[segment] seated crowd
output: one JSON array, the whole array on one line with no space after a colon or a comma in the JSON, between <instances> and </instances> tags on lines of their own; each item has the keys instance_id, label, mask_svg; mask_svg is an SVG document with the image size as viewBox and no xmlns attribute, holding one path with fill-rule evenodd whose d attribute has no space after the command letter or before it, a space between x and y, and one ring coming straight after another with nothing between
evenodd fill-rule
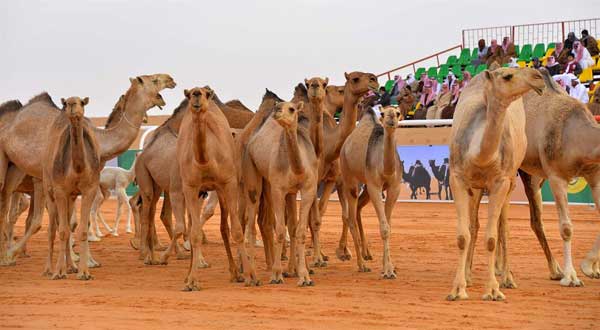
<instances>
[{"instance_id":1,"label":"seated crowd","mask_svg":"<svg viewBox=\"0 0 600 330\"><path fill-rule=\"evenodd\" d=\"M393 105L398 105L401 109L405 118L411 118L411 113L414 108L413 119L448 119L452 118L455 106L463 89L467 86L471 78L471 72L464 70L462 79L458 79L451 71L445 78L439 80L423 74L419 77L410 74L404 79L397 75L384 86L380 88L378 104L382 106ZM573 97L584 103L589 102L588 89L576 78L584 69L595 66L595 61L593 57L600 54L596 39L588 34L588 30L583 30L579 40L573 32L569 33L567 39L561 43L557 43L553 52L546 58L533 58L530 66L536 68L545 67L558 83ZM487 64L490 68L497 66L519 67L514 43L509 37L505 37L500 46L494 38L487 47L484 39L478 41L477 58L473 61L472 65ZM411 98L405 95L411 93Z\"/></svg>"}]
</instances>

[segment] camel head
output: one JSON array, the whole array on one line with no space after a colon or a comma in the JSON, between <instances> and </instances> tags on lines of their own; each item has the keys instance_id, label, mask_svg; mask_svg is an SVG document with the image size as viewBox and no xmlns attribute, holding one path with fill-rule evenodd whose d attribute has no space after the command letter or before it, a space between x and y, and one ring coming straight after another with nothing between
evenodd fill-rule
<instances>
[{"instance_id":1,"label":"camel head","mask_svg":"<svg viewBox=\"0 0 600 330\"><path fill-rule=\"evenodd\" d=\"M326 96L326 89L329 81L327 77L323 79L318 77L314 77L310 79L304 79L305 84L308 92L308 99L314 99L320 101L324 100Z\"/></svg>"},{"instance_id":2,"label":"camel head","mask_svg":"<svg viewBox=\"0 0 600 330\"><path fill-rule=\"evenodd\" d=\"M415 103L416 99L409 86L404 86L400 91L397 97L398 104L400 109L403 116L406 116L408 113L412 108Z\"/></svg>"},{"instance_id":3,"label":"camel head","mask_svg":"<svg viewBox=\"0 0 600 330\"><path fill-rule=\"evenodd\" d=\"M379 84L375 75L371 73L355 72L345 73L346 82L344 91L357 98L362 96L371 90L376 93L379 88Z\"/></svg>"},{"instance_id":4,"label":"camel head","mask_svg":"<svg viewBox=\"0 0 600 330\"><path fill-rule=\"evenodd\" d=\"M538 70L531 68L500 68L493 71L488 70L484 71L484 76L486 80L486 97L490 95L508 105L532 89L541 96L545 87L544 79Z\"/></svg>"},{"instance_id":5,"label":"camel head","mask_svg":"<svg viewBox=\"0 0 600 330\"><path fill-rule=\"evenodd\" d=\"M61 98L61 102L63 106L63 109L69 118L74 118L79 119L84 116L84 106L88 104L90 98L86 97L82 99L78 97L70 97L66 99Z\"/></svg>"},{"instance_id":6,"label":"camel head","mask_svg":"<svg viewBox=\"0 0 600 330\"><path fill-rule=\"evenodd\" d=\"M211 88L205 87L196 87L190 90L184 90L184 95L189 101L189 107L193 113L203 113L207 111L209 107L209 101L214 97L214 93Z\"/></svg>"},{"instance_id":7,"label":"camel head","mask_svg":"<svg viewBox=\"0 0 600 330\"><path fill-rule=\"evenodd\" d=\"M142 93L145 99L147 110L156 106L162 109L166 104L163 98L160 94L161 91L166 88L173 89L176 85L176 84L171 76L167 74L155 74L151 75L146 75L138 76L134 78L130 78L131 87L136 89L138 92Z\"/></svg>"},{"instance_id":8,"label":"camel head","mask_svg":"<svg viewBox=\"0 0 600 330\"><path fill-rule=\"evenodd\" d=\"M302 111L305 104L301 101L297 103L287 102L280 102L275 105L273 117L280 125L286 129L292 129L297 127L298 117L298 112Z\"/></svg>"},{"instance_id":9,"label":"camel head","mask_svg":"<svg viewBox=\"0 0 600 330\"><path fill-rule=\"evenodd\" d=\"M380 110L380 114L381 118L380 119L381 123L385 129L394 129L398 126L398 122L403 119L401 112L397 107L391 106L386 106Z\"/></svg>"},{"instance_id":10,"label":"camel head","mask_svg":"<svg viewBox=\"0 0 600 330\"><path fill-rule=\"evenodd\" d=\"M344 96L344 86L338 86L328 85L326 89L326 94L325 99L327 103L331 106L330 110L335 110L336 111L341 110L343 106ZM335 113L330 113L333 115Z\"/></svg>"}]
</instances>

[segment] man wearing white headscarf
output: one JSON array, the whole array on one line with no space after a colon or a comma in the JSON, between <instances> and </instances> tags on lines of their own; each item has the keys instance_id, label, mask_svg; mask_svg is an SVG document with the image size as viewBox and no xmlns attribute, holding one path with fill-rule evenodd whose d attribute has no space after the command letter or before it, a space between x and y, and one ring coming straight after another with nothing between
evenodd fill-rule
<instances>
[{"instance_id":1,"label":"man wearing white headscarf","mask_svg":"<svg viewBox=\"0 0 600 330\"><path fill-rule=\"evenodd\" d=\"M570 96L582 102L587 104L589 100L587 88L581 84L579 80L577 79L572 79L571 82L571 87L569 92Z\"/></svg>"}]
</instances>

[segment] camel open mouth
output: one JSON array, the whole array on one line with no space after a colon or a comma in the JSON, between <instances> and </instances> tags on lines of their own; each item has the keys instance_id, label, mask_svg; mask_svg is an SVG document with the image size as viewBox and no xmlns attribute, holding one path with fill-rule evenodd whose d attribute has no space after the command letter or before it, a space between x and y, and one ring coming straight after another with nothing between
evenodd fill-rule
<instances>
[{"instance_id":1,"label":"camel open mouth","mask_svg":"<svg viewBox=\"0 0 600 330\"><path fill-rule=\"evenodd\" d=\"M163 98L161 94L159 93L158 92L156 96L157 102L155 104L161 111L162 109L162 107L166 105L166 103Z\"/></svg>"}]
</instances>

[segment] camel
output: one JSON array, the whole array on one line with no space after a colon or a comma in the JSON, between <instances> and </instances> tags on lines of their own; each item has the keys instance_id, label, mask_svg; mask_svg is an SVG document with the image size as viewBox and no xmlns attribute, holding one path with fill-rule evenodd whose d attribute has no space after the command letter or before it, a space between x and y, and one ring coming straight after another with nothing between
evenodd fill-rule
<instances>
[{"instance_id":1,"label":"camel","mask_svg":"<svg viewBox=\"0 0 600 330\"><path fill-rule=\"evenodd\" d=\"M122 206L125 205L127 214L126 229L126 233L132 233L131 222L131 210L128 202L128 198L126 192L126 188L134 181L135 177L134 166L135 168L135 159L129 170L124 169L120 167L104 167L100 174L99 190L96 195L92 207L91 225L88 237L90 241L100 240L103 235L100 231L98 224L98 219L100 219L107 230L114 236L118 236L118 231ZM117 196L117 208L114 228L110 228L101 213L101 207L104 202L110 195L111 190L115 192Z\"/></svg>"},{"instance_id":2,"label":"camel","mask_svg":"<svg viewBox=\"0 0 600 330\"><path fill-rule=\"evenodd\" d=\"M43 93L31 99L24 107L16 110L0 112L0 178L0 182L4 183L0 199L0 231L4 228L3 223L6 217L9 198L27 176L33 179L33 188L29 191L33 194L34 213L29 230L19 241L8 249L3 241L5 235L0 235L0 265L14 264L14 254L21 249L31 235L39 230L44 204L42 182L43 156L49 148L47 142L50 126L45 124L53 122L61 113L47 93ZM127 150L137 135L147 110L155 106L161 107L166 104L159 92L166 88L175 88L175 83L169 75L163 74L137 76L130 79L131 85L125 96L121 97L108 119L105 129L93 128L92 133L96 137L101 158L101 167L108 160Z\"/></svg>"},{"instance_id":3,"label":"camel","mask_svg":"<svg viewBox=\"0 0 600 330\"><path fill-rule=\"evenodd\" d=\"M402 118L406 118L408 114L413 108L417 99L409 86L404 86L400 91L397 97L398 106L401 112Z\"/></svg>"},{"instance_id":4,"label":"camel","mask_svg":"<svg viewBox=\"0 0 600 330\"><path fill-rule=\"evenodd\" d=\"M84 120L84 106L88 104L88 98L71 97L67 99L61 99L63 110L50 126L49 134L46 138L49 148L44 156L43 177L44 190L51 221L50 228L52 232L58 224L60 247L55 270L52 275L52 279L65 279L70 257L68 251L70 233L69 222L74 208L73 204L78 194L82 194L81 211L81 217L77 235L81 250L79 261L77 278L81 280L88 280L92 278L88 268L89 252L87 235L91 206L98 188L100 171L100 156L99 146L95 139L91 122ZM52 239L54 233L49 233ZM49 253L51 259L52 249Z\"/></svg>"},{"instance_id":5,"label":"camel","mask_svg":"<svg viewBox=\"0 0 600 330\"><path fill-rule=\"evenodd\" d=\"M600 157L596 148L595 138L600 136L600 127L584 104L572 98L559 86L555 83L546 70L541 70L547 88L542 96L527 94L523 97L526 114L526 132L528 140L527 152L519 172L529 201L531 226L546 256L551 279L560 281L561 286L579 287L585 284L578 277L572 261L571 246L573 227L568 211L567 188L570 181L577 176L585 178L591 189L595 204L600 209ZM542 207L541 188L545 180L549 181L558 212L560 233L563 241L564 261L564 269L560 267L554 258L547 242L542 221ZM581 269L586 276L593 278L600 278L600 235L581 265ZM503 260L500 264L503 273L507 272L506 250L500 250Z\"/></svg>"},{"instance_id":6,"label":"camel","mask_svg":"<svg viewBox=\"0 0 600 330\"><path fill-rule=\"evenodd\" d=\"M191 216L190 239L192 254L189 271L185 281L184 291L194 291L200 288L198 273L203 261L201 250L202 230L203 223L200 224L201 206L199 194L203 191L216 190L224 212L229 215L231 223L231 233L233 240L238 246L238 252L241 256L246 286L259 285L255 270L253 256L247 255L238 209L239 171L239 163L236 146L227 120L223 113L212 100L214 92L210 89L197 87L184 92L188 105L182 121L177 141L176 156L178 166L173 167L171 177L181 180L171 180L169 192L174 213L179 224L183 218L186 206ZM231 281L242 281L235 263L230 263Z\"/></svg>"},{"instance_id":7,"label":"camel","mask_svg":"<svg viewBox=\"0 0 600 330\"><path fill-rule=\"evenodd\" d=\"M339 157L342 146L346 139L355 128L358 115L358 104L362 97L370 91L376 91L379 87L376 76L371 73L353 72L344 74L346 81L343 91L343 108L339 125L328 110L323 113L323 139L324 143L322 171L319 171L319 181L325 185L319 202L319 214L325 214L329 198L335 186L342 206L347 202L342 193L343 183L340 176ZM347 246L348 214L344 212L342 216L344 224L336 253L339 260L350 260L351 253ZM362 257L368 260L372 259L365 236L362 235ZM322 253L320 257L316 255L314 262L324 265L327 258ZM338 87L338 94L342 93ZM332 103L327 100L326 105Z\"/></svg>"},{"instance_id":8,"label":"camel","mask_svg":"<svg viewBox=\"0 0 600 330\"><path fill-rule=\"evenodd\" d=\"M341 171L344 184L344 194L346 198L349 217L349 226L352 234L357 255L357 263L359 272L369 271L361 255L360 239L355 225L360 183L365 184L367 192L376 211L379 222L380 232L384 248L382 278L387 279L396 279L395 269L390 254L391 218L400 190L403 170L396 148L395 137L395 130L402 117L399 109L389 106L382 109L380 124L373 110L369 108L363 115L358 126L347 138L342 148L340 156ZM386 191L386 198L385 203L381 200L381 194Z\"/></svg>"},{"instance_id":9,"label":"camel","mask_svg":"<svg viewBox=\"0 0 600 330\"><path fill-rule=\"evenodd\" d=\"M334 117L337 112L341 112L343 107L344 95L344 86L327 85L326 90L326 94L324 102L325 109L330 116Z\"/></svg>"},{"instance_id":10,"label":"camel","mask_svg":"<svg viewBox=\"0 0 600 330\"><path fill-rule=\"evenodd\" d=\"M483 190L486 189L489 195L488 218L485 241L488 258L488 278L483 296L483 300L503 300L506 296L501 292L494 270L496 244L498 240L498 228L499 218L507 220L509 204L509 195L515 185L516 173L525 155L527 144L522 96L532 89L540 95L545 87L543 78L537 70L529 68L520 69L508 68L501 68L494 71L485 71L473 78L464 91L458 104L450 139L450 183L454 198L458 217L457 232L457 243L459 250L459 263L452 290L447 300L468 299L466 290L469 267L473 249L472 243L476 241L477 231L473 224L477 221L478 208ZM504 275L503 283L510 283L512 275L507 271Z\"/></svg>"},{"instance_id":11,"label":"camel","mask_svg":"<svg viewBox=\"0 0 600 330\"><path fill-rule=\"evenodd\" d=\"M424 190L425 194L425 199L430 200L430 193L431 177L429 173L423 166L420 160L417 160L415 165L411 165L408 172L403 172L402 178L404 182L408 183L411 190L411 199L418 199L417 194ZM404 169L403 162L402 164Z\"/></svg>"},{"instance_id":12,"label":"camel","mask_svg":"<svg viewBox=\"0 0 600 330\"><path fill-rule=\"evenodd\" d=\"M433 174L438 182L438 198L442 201L442 187L446 194L445 200L452 200L452 193L450 188L449 190L449 159L445 157L444 162L441 166L436 165L435 160L429 160L429 164Z\"/></svg>"},{"instance_id":13,"label":"camel","mask_svg":"<svg viewBox=\"0 0 600 330\"><path fill-rule=\"evenodd\" d=\"M8 241L11 245L14 244L14 227L20 215L24 212L29 209L32 204L30 201L30 197L23 193L19 192L14 192L11 200L11 204L8 217L9 223L7 234ZM26 222L26 226L25 231L30 225L31 217L28 216ZM21 252L21 256L28 256L25 250L26 250L25 245Z\"/></svg>"},{"instance_id":14,"label":"camel","mask_svg":"<svg viewBox=\"0 0 600 330\"><path fill-rule=\"evenodd\" d=\"M254 114L254 112L244 105L240 100L236 99L235 99L233 100L232 100L225 102L225 105L231 108L234 108L240 111L247 112Z\"/></svg>"},{"instance_id":15,"label":"camel","mask_svg":"<svg viewBox=\"0 0 600 330\"><path fill-rule=\"evenodd\" d=\"M254 231L254 224L260 195L265 188L270 200L275 220L276 238L274 248L274 256L280 256L285 238L285 220L286 204L292 204L294 211L288 218L288 225L292 242L290 263L295 264L298 277L298 286L311 286L315 284L310 278L305 259L305 242L310 210L315 204L318 175L318 159L311 139L312 131L309 127L317 123L310 123L309 119L298 114L303 109L304 103L281 102L275 105L272 116L268 117L264 123L248 142L246 152L242 156L243 184L247 218L246 231L246 241L250 240ZM283 271L280 258L275 258L272 267L271 284L283 284ZM298 219L295 210L295 198L298 191L301 195L300 214ZM317 135L323 130L316 129ZM254 251L251 245L249 251ZM270 148L263 147L270 144ZM267 182L263 186L263 179ZM317 136L317 141L322 138Z\"/></svg>"},{"instance_id":16,"label":"camel","mask_svg":"<svg viewBox=\"0 0 600 330\"><path fill-rule=\"evenodd\" d=\"M589 101L587 106L591 112L594 116L600 115L600 88L596 87L594 90L593 94Z\"/></svg>"}]
</instances>

